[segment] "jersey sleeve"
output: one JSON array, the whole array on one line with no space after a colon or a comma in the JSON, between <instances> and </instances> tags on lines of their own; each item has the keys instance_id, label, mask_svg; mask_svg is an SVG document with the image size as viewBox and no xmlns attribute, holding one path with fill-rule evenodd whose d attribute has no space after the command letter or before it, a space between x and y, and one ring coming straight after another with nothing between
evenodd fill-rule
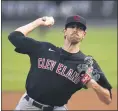
<instances>
[{"instance_id":1,"label":"jersey sleeve","mask_svg":"<svg viewBox=\"0 0 118 111\"><path fill-rule=\"evenodd\" d=\"M8 37L9 41L15 46L15 51L19 53L27 54L35 51L37 48L38 47L40 46L40 42L28 37L25 37L24 34L18 31L15 31L11 33L10 34Z\"/></svg>"},{"instance_id":2,"label":"jersey sleeve","mask_svg":"<svg viewBox=\"0 0 118 111\"><path fill-rule=\"evenodd\" d=\"M97 82L99 85L109 90L110 94L111 99L112 97L112 93L111 92L112 86L111 85L107 79L104 73L100 67L95 59L93 59L93 71L97 71L97 72L100 76L100 78ZM89 89L85 86L82 88L87 89Z\"/></svg>"},{"instance_id":3,"label":"jersey sleeve","mask_svg":"<svg viewBox=\"0 0 118 111\"><path fill-rule=\"evenodd\" d=\"M96 61L95 59L93 65L94 70L96 70L100 76L100 78L97 82L98 84L107 89L110 90L112 89L112 87L106 77L102 70Z\"/></svg>"}]
</instances>

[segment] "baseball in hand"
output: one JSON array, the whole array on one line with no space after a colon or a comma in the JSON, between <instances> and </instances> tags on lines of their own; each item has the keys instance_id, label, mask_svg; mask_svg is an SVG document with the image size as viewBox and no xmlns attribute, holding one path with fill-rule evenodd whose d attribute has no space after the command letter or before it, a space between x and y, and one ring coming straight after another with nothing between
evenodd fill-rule
<instances>
[{"instance_id":1,"label":"baseball in hand","mask_svg":"<svg viewBox=\"0 0 118 111\"><path fill-rule=\"evenodd\" d=\"M50 25L54 25L54 19L51 15L51 17L45 16L46 17L42 17L42 21L46 22L45 23L45 25L50 26Z\"/></svg>"}]
</instances>

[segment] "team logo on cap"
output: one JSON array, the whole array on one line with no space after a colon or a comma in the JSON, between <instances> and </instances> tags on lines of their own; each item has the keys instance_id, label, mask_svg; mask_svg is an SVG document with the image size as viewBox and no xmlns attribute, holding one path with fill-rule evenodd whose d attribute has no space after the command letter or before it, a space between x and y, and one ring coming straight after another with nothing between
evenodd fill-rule
<instances>
[{"instance_id":1,"label":"team logo on cap","mask_svg":"<svg viewBox=\"0 0 118 111\"><path fill-rule=\"evenodd\" d=\"M79 21L80 19L80 17L78 16L74 16L74 20Z\"/></svg>"}]
</instances>

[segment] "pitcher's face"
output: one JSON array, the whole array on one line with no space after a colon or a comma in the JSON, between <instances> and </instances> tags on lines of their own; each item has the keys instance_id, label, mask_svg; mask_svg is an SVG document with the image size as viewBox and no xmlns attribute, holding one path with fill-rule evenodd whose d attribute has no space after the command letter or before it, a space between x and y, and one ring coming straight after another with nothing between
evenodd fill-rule
<instances>
[{"instance_id":1,"label":"pitcher's face","mask_svg":"<svg viewBox=\"0 0 118 111\"><path fill-rule=\"evenodd\" d=\"M74 23L70 24L66 27L64 31L64 35L65 39L66 39L73 44L76 44L82 41L86 34L86 32L83 25L81 24Z\"/></svg>"}]
</instances>

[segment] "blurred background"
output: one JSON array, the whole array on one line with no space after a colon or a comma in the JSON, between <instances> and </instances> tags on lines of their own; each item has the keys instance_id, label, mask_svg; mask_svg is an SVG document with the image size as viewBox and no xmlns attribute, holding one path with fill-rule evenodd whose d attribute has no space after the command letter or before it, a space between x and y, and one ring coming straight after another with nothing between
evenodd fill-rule
<instances>
[{"instance_id":1,"label":"blurred background","mask_svg":"<svg viewBox=\"0 0 118 111\"><path fill-rule=\"evenodd\" d=\"M46 16L53 16L55 19L55 24L51 28L45 27L40 27L35 30L31 33L30 32L29 37L31 37L37 40L43 41L47 41L52 43L59 47L63 46L63 30L65 21L67 16L78 14L86 18L87 22L87 34L85 40L82 42L81 49L85 54L92 55L97 61L107 77L111 84L116 90L117 86L117 33L117 1L111 0L113 1L2 1L2 36L2 91L24 91L25 89L25 82L30 66L30 64L29 59L27 55L19 54L14 51L14 47L8 40L8 34L17 28L30 22L31 22L39 17Z\"/></svg>"},{"instance_id":2,"label":"blurred background","mask_svg":"<svg viewBox=\"0 0 118 111\"><path fill-rule=\"evenodd\" d=\"M55 26L60 27L58 26L63 26L63 25L65 22L66 17L70 16L71 15L78 14L84 16L87 20L88 25L95 25L98 27L100 25L105 26L109 26L116 25L117 23L117 1L111 0L113 1L29 1L25 0L27 1L2 1L2 28L13 28L15 24L16 27L29 22L39 17L46 16L52 16L55 18L56 22Z\"/></svg>"}]
</instances>

